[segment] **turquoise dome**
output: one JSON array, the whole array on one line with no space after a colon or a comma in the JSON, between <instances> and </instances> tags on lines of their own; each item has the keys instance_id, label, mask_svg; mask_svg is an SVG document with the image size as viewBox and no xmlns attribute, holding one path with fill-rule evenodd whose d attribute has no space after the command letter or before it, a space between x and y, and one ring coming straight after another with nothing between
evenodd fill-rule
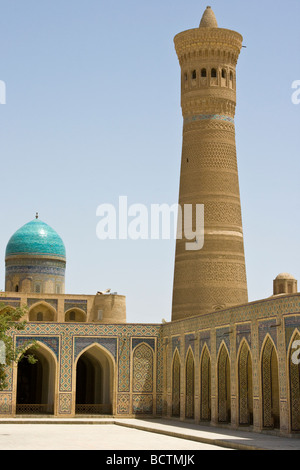
<instances>
[{"instance_id":1,"label":"turquoise dome","mask_svg":"<svg viewBox=\"0 0 300 470\"><path fill-rule=\"evenodd\" d=\"M37 218L36 218L19 229L15 233L10 239L6 248L6 257L17 255L40 255L53 256L59 258L66 258L66 252L64 244L61 238L54 229L53 229L48 225Z\"/></svg>"}]
</instances>

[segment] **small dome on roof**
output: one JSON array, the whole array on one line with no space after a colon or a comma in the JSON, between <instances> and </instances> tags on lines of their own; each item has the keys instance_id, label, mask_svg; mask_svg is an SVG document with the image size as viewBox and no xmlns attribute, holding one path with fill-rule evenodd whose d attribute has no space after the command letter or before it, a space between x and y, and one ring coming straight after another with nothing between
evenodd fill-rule
<instances>
[{"instance_id":1,"label":"small dome on roof","mask_svg":"<svg viewBox=\"0 0 300 470\"><path fill-rule=\"evenodd\" d=\"M207 6L206 10L205 10L200 23L200 28L204 27L209 28L218 28L218 24L214 13L210 6Z\"/></svg>"},{"instance_id":2,"label":"small dome on roof","mask_svg":"<svg viewBox=\"0 0 300 470\"><path fill-rule=\"evenodd\" d=\"M287 279L292 280L296 280L291 274L287 273L283 273L279 274L276 278L276 280L284 279L289 280Z\"/></svg>"}]
</instances>

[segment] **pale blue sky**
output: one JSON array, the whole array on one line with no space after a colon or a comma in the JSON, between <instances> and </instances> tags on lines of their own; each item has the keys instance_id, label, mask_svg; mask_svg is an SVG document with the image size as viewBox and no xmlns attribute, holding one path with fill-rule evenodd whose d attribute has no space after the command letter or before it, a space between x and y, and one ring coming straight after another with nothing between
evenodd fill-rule
<instances>
[{"instance_id":1,"label":"pale blue sky","mask_svg":"<svg viewBox=\"0 0 300 470\"><path fill-rule=\"evenodd\" d=\"M292 81L300 80L299 41L300 0L251 0L215 0L207 3L197 0L105 1L99 0L0 0L0 80L6 81L7 103L0 106L0 137L1 173L0 288L4 289L4 252L9 238L20 226L34 218L36 212L63 237L67 251L66 292L92 294L107 287L127 296L127 318L129 322L160 322L163 317L170 321L175 241L100 241L96 238L97 206L103 203L116 204L120 195L127 195L129 204L177 203L181 154L182 122L180 103L180 70L173 43L173 36L184 30L197 27L208 3L212 6L220 26L240 32L247 47L242 50L237 71L238 102L236 119L237 145L249 295L251 301L272 295L272 281L279 272L289 271L300 281L299 219L300 197L299 181L300 107L292 104Z\"/></svg>"}]
</instances>

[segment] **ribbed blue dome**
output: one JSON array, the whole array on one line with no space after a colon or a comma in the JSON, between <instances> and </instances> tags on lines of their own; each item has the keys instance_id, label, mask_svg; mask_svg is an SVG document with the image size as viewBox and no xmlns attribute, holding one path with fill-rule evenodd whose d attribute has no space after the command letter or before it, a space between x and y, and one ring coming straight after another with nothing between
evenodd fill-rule
<instances>
[{"instance_id":1,"label":"ribbed blue dome","mask_svg":"<svg viewBox=\"0 0 300 470\"><path fill-rule=\"evenodd\" d=\"M47 224L36 218L19 229L15 233L10 239L6 248L6 257L14 255L28 254L33 255L50 255L61 258L66 258L66 252L64 244L62 240L55 230L54 230Z\"/></svg>"}]
</instances>

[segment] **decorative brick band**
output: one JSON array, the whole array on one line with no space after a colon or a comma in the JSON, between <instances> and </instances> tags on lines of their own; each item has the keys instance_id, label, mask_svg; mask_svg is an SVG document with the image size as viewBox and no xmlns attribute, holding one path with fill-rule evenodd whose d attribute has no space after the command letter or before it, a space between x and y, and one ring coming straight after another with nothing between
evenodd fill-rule
<instances>
[{"instance_id":1,"label":"decorative brick band","mask_svg":"<svg viewBox=\"0 0 300 470\"><path fill-rule=\"evenodd\" d=\"M232 124L234 124L234 119L231 117L226 115L214 114L199 114L201 115L196 115L189 117L184 118L184 125L188 124L192 122L198 121L209 120L219 120L228 122Z\"/></svg>"}]
</instances>

